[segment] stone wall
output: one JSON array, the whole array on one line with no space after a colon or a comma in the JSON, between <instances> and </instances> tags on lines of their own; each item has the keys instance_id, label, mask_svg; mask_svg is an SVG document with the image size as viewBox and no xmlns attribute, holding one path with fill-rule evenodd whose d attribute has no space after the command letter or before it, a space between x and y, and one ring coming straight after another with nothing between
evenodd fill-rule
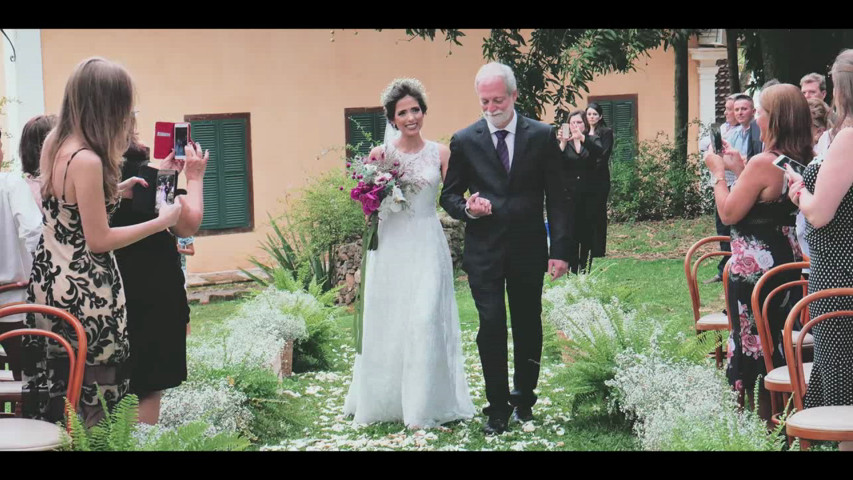
<instances>
[{"instance_id":1,"label":"stone wall","mask_svg":"<svg viewBox=\"0 0 853 480\"><path fill-rule=\"evenodd\" d=\"M337 304L342 305L350 305L355 301L361 280L360 269L362 257L362 241L359 239L354 242L342 245L337 250L335 256L335 270L336 274L335 285L342 285L337 296ZM461 266L464 237L464 223L451 217L443 211L439 213L439 218L450 248L452 262L455 270Z\"/></svg>"}]
</instances>

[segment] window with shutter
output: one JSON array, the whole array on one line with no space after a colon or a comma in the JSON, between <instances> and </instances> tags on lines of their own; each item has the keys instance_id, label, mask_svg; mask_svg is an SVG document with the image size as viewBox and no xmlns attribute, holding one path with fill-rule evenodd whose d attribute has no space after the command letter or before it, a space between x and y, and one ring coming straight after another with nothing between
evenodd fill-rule
<instances>
[{"instance_id":1,"label":"window with shutter","mask_svg":"<svg viewBox=\"0 0 853 480\"><path fill-rule=\"evenodd\" d=\"M611 161L628 161L633 160L638 137L637 132L638 118L636 93L627 95L603 96L589 96L588 103L596 102L602 107L603 117L609 127L614 131L614 148Z\"/></svg>"},{"instance_id":2,"label":"window with shutter","mask_svg":"<svg viewBox=\"0 0 853 480\"><path fill-rule=\"evenodd\" d=\"M247 112L239 114L187 115L184 120L191 123L191 135L193 140L201 144L202 148L209 151L209 158L203 181L204 195L204 216L198 235L247 232L253 229L253 205L251 173L250 130L250 116Z\"/></svg>"},{"instance_id":3,"label":"window with shutter","mask_svg":"<svg viewBox=\"0 0 853 480\"><path fill-rule=\"evenodd\" d=\"M353 147L347 149L347 158L359 155L365 155L369 153L373 145L383 142L387 122L382 107L369 107L367 108L349 108L345 109L345 124L346 145Z\"/></svg>"}]
</instances>

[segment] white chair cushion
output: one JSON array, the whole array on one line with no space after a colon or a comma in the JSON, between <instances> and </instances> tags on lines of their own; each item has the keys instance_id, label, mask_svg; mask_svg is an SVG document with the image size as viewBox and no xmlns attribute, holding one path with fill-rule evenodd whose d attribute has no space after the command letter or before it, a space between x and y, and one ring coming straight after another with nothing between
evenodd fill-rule
<instances>
[{"instance_id":1,"label":"white chair cushion","mask_svg":"<svg viewBox=\"0 0 853 480\"><path fill-rule=\"evenodd\" d=\"M23 381L2 381L0 384L0 395L6 395L21 394L23 387Z\"/></svg>"},{"instance_id":2,"label":"white chair cushion","mask_svg":"<svg viewBox=\"0 0 853 480\"><path fill-rule=\"evenodd\" d=\"M770 383L784 385L790 385L791 383L789 370L787 365L775 368L765 376L765 382ZM808 384L813 366L813 362L807 362L803 364L803 368L806 381L806 384Z\"/></svg>"},{"instance_id":3,"label":"white chair cushion","mask_svg":"<svg viewBox=\"0 0 853 480\"><path fill-rule=\"evenodd\" d=\"M720 312L716 312L701 317L696 323L696 328L700 330L721 329L728 329L728 320L726 314Z\"/></svg>"},{"instance_id":4,"label":"white chair cushion","mask_svg":"<svg viewBox=\"0 0 853 480\"><path fill-rule=\"evenodd\" d=\"M0 370L0 381L12 381L14 380L13 373L12 371L6 370Z\"/></svg>"},{"instance_id":5,"label":"white chair cushion","mask_svg":"<svg viewBox=\"0 0 853 480\"><path fill-rule=\"evenodd\" d=\"M807 333L803 342L803 346L814 345L814 337L809 333ZM800 335L800 331L793 330L792 333L793 342L796 349L796 344Z\"/></svg>"},{"instance_id":6,"label":"white chair cushion","mask_svg":"<svg viewBox=\"0 0 853 480\"><path fill-rule=\"evenodd\" d=\"M67 434L56 424L38 420L17 418L0 418L0 451L8 450L23 451L35 451L52 450L61 446L63 437Z\"/></svg>"},{"instance_id":7,"label":"white chair cushion","mask_svg":"<svg viewBox=\"0 0 853 480\"><path fill-rule=\"evenodd\" d=\"M792 427L806 429L813 429L836 432L849 432L853 435L853 406L826 406L806 409L795 413L786 419L786 424Z\"/></svg>"}]
</instances>

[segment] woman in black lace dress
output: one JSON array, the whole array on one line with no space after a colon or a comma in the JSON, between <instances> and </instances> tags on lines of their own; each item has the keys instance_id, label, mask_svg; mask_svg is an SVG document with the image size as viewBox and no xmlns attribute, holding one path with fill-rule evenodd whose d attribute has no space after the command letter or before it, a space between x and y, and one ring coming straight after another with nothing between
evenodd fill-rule
<instances>
[{"instance_id":1,"label":"woman in black lace dress","mask_svg":"<svg viewBox=\"0 0 853 480\"><path fill-rule=\"evenodd\" d=\"M180 204L161 209L158 217L137 225L111 229L108 221L121 196L130 195L132 184L145 181L136 178L120 183L120 161L130 139L134 93L133 81L127 71L117 64L101 58L91 58L79 63L67 83L57 126L46 139L41 159L43 235L36 251L28 294L28 302L58 307L69 312L80 320L88 338L86 365L79 408L86 425L92 425L105 415L97 395L102 394L110 409L127 393L129 381L126 368L130 348L126 330L125 296L112 251L130 244L176 224L181 211ZM25 385L24 416L56 421L63 417L68 361L63 349L55 342L35 338L24 338L23 378ZM37 314L27 314L26 327L51 330L64 336L77 348L73 332L63 321Z\"/></svg>"}]
</instances>

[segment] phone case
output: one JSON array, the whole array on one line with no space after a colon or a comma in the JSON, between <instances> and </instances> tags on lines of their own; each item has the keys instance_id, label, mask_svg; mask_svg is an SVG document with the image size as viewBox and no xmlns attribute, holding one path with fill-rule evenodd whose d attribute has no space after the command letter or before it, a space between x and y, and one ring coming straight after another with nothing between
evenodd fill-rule
<instances>
[{"instance_id":1,"label":"phone case","mask_svg":"<svg viewBox=\"0 0 853 480\"><path fill-rule=\"evenodd\" d=\"M191 132L191 125L187 122L155 122L155 131L154 150L153 157L156 159L163 159L168 156L174 147L174 128L176 123L187 123L188 129L188 141L192 141Z\"/></svg>"},{"instance_id":2,"label":"phone case","mask_svg":"<svg viewBox=\"0 0 853 480\"><path fill-rule=\"evenodd\" d=\"M156 122L155 127L154 151L153 156L156 159L164 159L170 153L174 146L174 127L175 123L171 122Z\"/></svg>"}]
</instances>

